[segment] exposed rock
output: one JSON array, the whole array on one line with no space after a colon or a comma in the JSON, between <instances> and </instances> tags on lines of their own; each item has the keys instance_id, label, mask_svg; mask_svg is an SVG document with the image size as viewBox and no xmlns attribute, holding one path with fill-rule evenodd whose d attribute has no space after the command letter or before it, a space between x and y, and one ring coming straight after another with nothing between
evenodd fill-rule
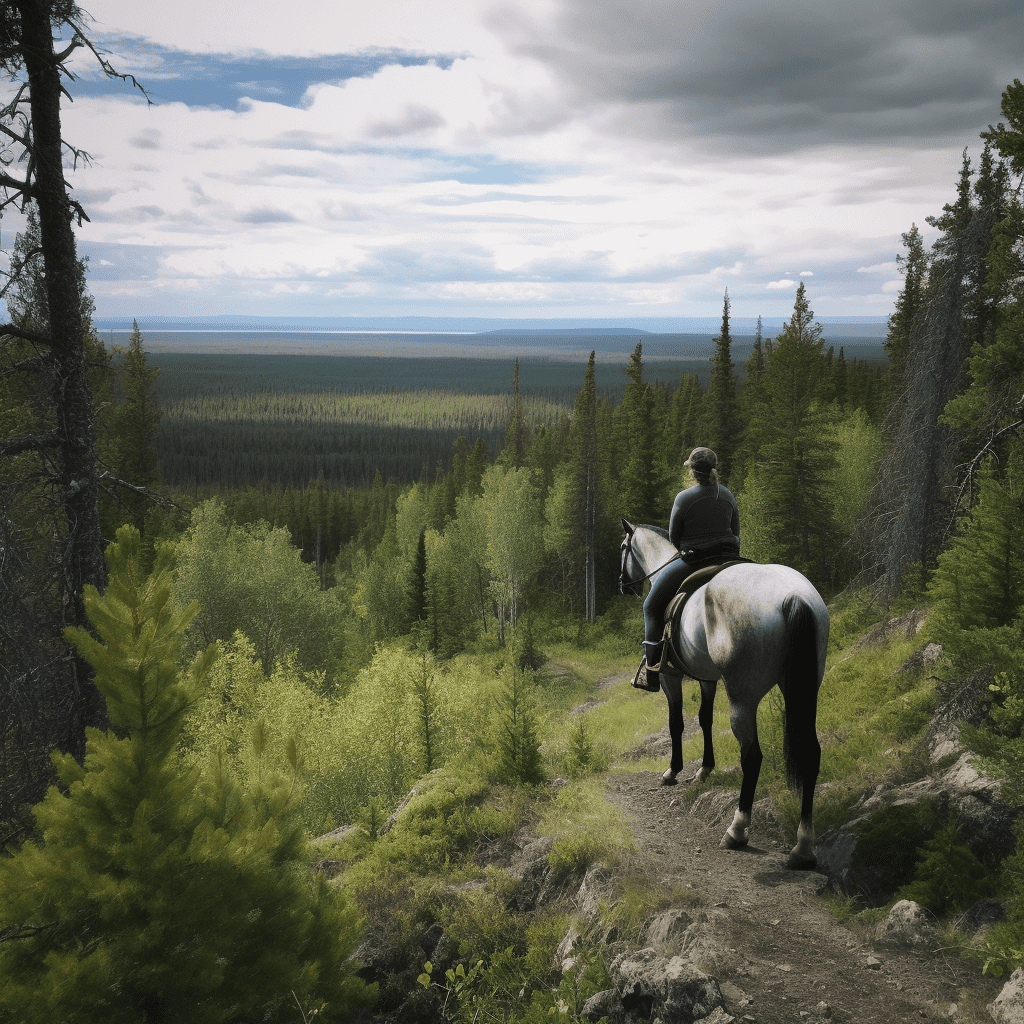
<instances>
[{"instance_id":1,"label":"exposed rock","mask_svg":"<svg viewBox=\"0 0 1024 1024\"><path fill-rule=\"evenodd\" d=\"M871 899L891 891L891 874L886 865L855 865L859 832L867 823L872 814L886 806L910 808L926 799L934 800L939 814L952 820L957 826L958 840L983 860L1002 858L1014 850L1016 842L1014 826L1022 810L1000 800L1000 783L986 776L975 767L970 754L964 753L951 765L939 774L893 790L878 786L867 793L851 808L849 821L820 835L817 845L818 864L843 891L860 893Z\"/></svg>"},{"instance_id":2,"label":"exposed rock","mask_svg":"<svg viewBox=\"0 0 1024 1024\"><path fill-rule=\"evenodd\" d=\"M607 866L598 864L591 867L587 872L576 895L575 904L578 917L571 925L556 949L555 960L564 974L576 964L575 946L584 935L592 932L594 926L600 923L602 906L607 904L614 898L613 885L614 874ZM596 938L603 942L609 941L611 937L607 931Z\"/></svg>"},{"instance_id":3,"label":"exposed rock","mask_svg":"<svg viewBox=\"0 0 1024 1024\"><path fill-rule=\"evenodd\" d=\"M670 909L659 914L647 929L646 938L647 944L663 955L673 953L682 953L693 918L685 909Z\"/></svg>"},{"instance_id":4,"label":"exposed rock","mask_svg":"<svg viewBox=\"0 0 1024 1024\"><path fill-rule=\"evenodd\" d=\"M926 646L914 652L896 669L894 674L920 673L934 669L943 659L943 647L936 643L928 643Z\"/></svg>"},{"instance_id":5,"label":"exposed rock","mask_svg":"<svg viewBox=\"0 0 1024 1024\"><path fill-rule=\"evenodd\" d=\"M660 1019L666 1024L688 1024L706 1017L724 1003L716 980L682 957L662 958L653 948L622 953L612 961L608 972L616 983L625 1011L625 1020L629 1022L644 1022Z\"/></svg>"},{"instance_id":6,"label":"exposed rock","mask_svg":"<svg viewBox=\"0 0 1024 1024\"><path fill-rule=\"evenodd\" d=\"M520 879L511 903L518 911L527 912L533 910L547 902L552 894L552 874L548 858L554 841L552 837L542 837L527 844L513 862L509 872Z\"/></svg>"},{"instance_id":7,"label":"exposed rock","mask_svg":"<svg viewBox=\"0 0 1024 1024\"><path fill-rule=\"evenodd\" d=\"M586 1000L581 1011L581 1015L594 1022L598 1021L605 1016L610 1024L624 1024L626 1017L625 1009L618 991L614 989L609 989L595 994Z\"/></svg>"},{"instance_id":8,"label":"exposed rock","mask_svg":"<svg viewBox=\"0 0 1024 1024\"><path fill-rule=\"evenodd\" d=\"M599 864L592 866L587 872L581 884L576 897L576 908L580 916L589 923L594 923L599 919L602 906L606 904L613 898L615 873L605 865Z\"/></svg>"},{"instance_id":9,"label":"exposed rock","mask_svg":"<svg viewBox=\"0 0 1024 1024\"><path fill-rule=\"evenodd\" d=\"M738 1019L730 1014L722 1007L717 1007L711 1014L695 1022L695 1024L732 1024Z\"/></svg>"},{"instance_id":10,"label":"exposed rock","mask_svg":"<svg viewBox=\"0 0 1024 1024\"><path fill-rule=\"evenodd\" d=\"M855 647L878 646L888 642L900 635L907 640L917 636L923 626L927 612L922 609L915 609L902 616L892 618L873 627L858 640Z\"/></svg>"},{"instance_id":11,"label":"exposed rock","mask_svg":"<svg viewBox=\"0 0 1024 1024\"><path fill-rule=\"evenodd\" d=\"M994 1001L985 1008L997 1024L1024 1024L1024 969L1018 968L1010 977Z\"/></svg>"},{"instance_id":12,"label":"exposed rock","mask_svg":"<svg viewBox=\"0 0 1024 1024\"><path fill-rule=\"evenodd\" d=\"M934 924L933 916L916 902L908 900L901 900L895 904L886 917L879 925L877 934L880 942L920 951L935 950L942 944L941 936Z\"/></svg>"}]
</instances>

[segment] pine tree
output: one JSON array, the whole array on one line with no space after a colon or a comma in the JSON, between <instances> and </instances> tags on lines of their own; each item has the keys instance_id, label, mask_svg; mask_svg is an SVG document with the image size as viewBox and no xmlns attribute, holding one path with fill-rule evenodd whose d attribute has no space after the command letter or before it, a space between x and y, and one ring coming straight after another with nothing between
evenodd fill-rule
<instances>
[{"instance_id":1,"label":"pine tree","mask_svg":"<svg viewBox=\"0 0 1024 1024\"><path fill-rule=\"evenodd\" d=\"M186 767L178 753L183 717L198 693L216 652L208 648L185 673L179 669L181 636L195 609L176 610L171 595L172 548L161 546L152 575L141 572L141 540L134 528L124 527L107 553L111 581L104 595L89 587L84 597L94 635L85 629L69 629L69 638L90 662L116 732L89 731L84 768L68 755L54 757L61 781L34 810L44 844L29 843L0 865L0 934L0 1014L4 1019L76 1022L283 1020L294 1016L293 991L302 1003L341 1019L361 1001L362 984L352 977L351 955L358 941L354 916L338 892L309 876L301 827L294 815L288 781L273 777L251 791L243 790L218 762L203 775Z\"/></svg>"},{"instance_id":2,"label":"pine tree","mask_svg":"<svg viewBox=\"0 0 1024 1024\"><path fill-rule=\"evenodd\" d=\"M979 473L977 500L969 514L960 520L958 534L939 556L929 592L937 605L933 633L961 668L971 670L985 664L997 670L1020 663L1020 635L1021 615L1024 610L1024 536L1019 528L1024 516L1024 446L1018 438L1010 443L1007 464L1000 477L992 460L988 460Z\"/></svg>"},{"instance_id":3,"label":"pine tree","mask_svg":"<svg viewBox=\"0 0 1024 1024\"><path fill-rule=\"evenodd\" d=\"M512 407L510 419L505 438L504 445L497 461L506 468L519 469L524 465L530 434L523 412L520 390L519 361L515 359Z\"/></svg>"},{"instance_id":4,"label":"pine tree","mask_svg":"<svg viewBox=\"0 0 1024 1024\"><path fill-rule=\"evenodd\" d=\"M626 386L622 402L616 412L618 418L619 512L634 521L657 523L667 520L669 505L667 493L667 464L661 442L663 432L654 419L655 400L651 389L643 380L642 343L638 342L630 358L626 371L629 381Z\"/></svg>"},{"instance_id":5,"label":"pine tree","mask_svg":"<svg viewBox=\"0 0 1024 1024\"><path fill-rule=\"evenodd\" d=\"M712 373L704 404L705 414L704 429L706 438L700 443L715 450L718 460L718 472L723 482L728 483L738 446L737 401L737 379L731 354L730 303L727 289L724 298L721 330L715 341L715 351Z\"/></svg>"},{"instance_id":6,"label":"pine tree","mask_svg":"<svg viewBox=\"0 0 1024 1024\"><path fill-rule=\"evenodd\" d=\"M113 414L113 451L110 457L113 471L120 485L118 493L122 514L144 534L145 513L151 503L142 489L151 488L159 482L160 474L155 442L161 411L152 389L160 370L148 367L137 320L133 320L133 328L120 369L120 402Z\"/></svg>"},{"instance_id":7,"label":"pine tree","mask_svg":"<svg viewBox=\"0 0 1024 1024\"><path fill-rule=\"evenodd\" d=\"M506 671L506 681L498 701L497 771L502 781L523 785L535 785L544 781L545 773L541 755L536 714L532 701L532 688L527 672L516 665L517 658L512 656Z\"/></svg>"},{"instance_id":8,"label":"pine tree","mask_svg":"<svg viewBox=\"0 0 1024 1024\"><path fill-rule=\"evenodd\" d=\"M915 224L901 236L907 254L897 256L897 264L904 273L904 285L896 300L893 313L890 317L885 345L888 358L888 387L893 398L901 396L905 387L905 378L907 359L915 338L922 327L928 268L928 262L921 233Z\"/></svg>"},{"instance_id":9,"label":"pine tree","mask_svg":"<svg viewBox=\"0 0 1024 1024\"><path fill-rule=\"evenodd\" d=\"M426 619L427 613L427 567L426 538L425 531L420 530L411 571L409 594L409 613L413 623Z\"/></svg>"},{"instance_id":10,"label":"pine tree","mask_svg":"<svg viewBox=\"0 0 1024 1024\"><path fill-rule=\"evenodd\" d=\"M975 447L968 434L951 429L957 424L957 401L947 413L947 406L962 389L968 350L983 351L1007 313L992 308L991 296L998 297L997 307L1004 304L1008 283L989 254L1001 236L1000 222L1005 219L995 198L1005 177L994 168L990 156L985 158L985 209L975 203L970 161L965 151L954 203L945 205L942 214L927 221L942 232L932 247L927 266L927 280L920 312L913 312L912 291L905 288L897 322L899 343L893 347L898 357L905 353L902 376L886 416L885 431L892 443L882 464L865 529L864 550L877 553L877 591L887 600L900 590L906 568L916 563L922 584L927 580L952 514L949 505L959 446ZM907 268L912 285L921 276ZM925 263L914 255L915 264Z\"/></svg>"},{"instance_id":11,"label":"pine tree","mask_svg":"<svg viewBox=\"0 0 1024 1024\"><path fill-rule=\"evenodd\" d=\"M591 351L583 384L575 399L567 446L568 459L563 463L555 498L548 503L548 519L554 530L552 536L557 537L554 547L571 568L570 575L577 579L580 573L571 571L582 566L582 582L584 613L587 621L593 622L596 617L596 563L597 525L605 500L605 488L600 464L597 427L597 399L595 373L595 352Z\"/></svg>"},{"instance_id":12,"label":"pine tree","mask_svg":"<svg viewBox=\"0 0 1024 1024\"><path fill-rule=\"evenodd\" d=\"M793 317L784 325L772 349L764 384L764 398L753 427L760 442L756 457L761 506L770 522L778 545L772 557L798 567L820 581L825 576L834 533L834 519L829 484L835 465L835 444L830 426L829 410L822 401L825 378L822 327L814 321L803 282L797 288Z\"/></svg>"}]
</instances>

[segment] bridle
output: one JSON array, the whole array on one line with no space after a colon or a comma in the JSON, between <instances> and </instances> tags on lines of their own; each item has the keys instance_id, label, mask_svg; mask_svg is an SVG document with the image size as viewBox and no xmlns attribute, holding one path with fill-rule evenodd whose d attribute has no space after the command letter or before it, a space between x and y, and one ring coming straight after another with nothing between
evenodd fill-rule
<instances>
[{"instance_id":1,"label":"bridle","mask_svg":"<svg viewBox=\"0 0 1024 1024\"><path fill-rule=\"evenodd\" d=\"M624 595L631 594L639 598L642 593L642 584L659 573L666 567L681 556L681 552L678 551L664 563L645 575L635 580L629 579L626 574L627 557L631 555L635 558L632 546L632 533L628 532L620 545L621 557L620 562L619 593Z\"/></svg>"}]
</instances>

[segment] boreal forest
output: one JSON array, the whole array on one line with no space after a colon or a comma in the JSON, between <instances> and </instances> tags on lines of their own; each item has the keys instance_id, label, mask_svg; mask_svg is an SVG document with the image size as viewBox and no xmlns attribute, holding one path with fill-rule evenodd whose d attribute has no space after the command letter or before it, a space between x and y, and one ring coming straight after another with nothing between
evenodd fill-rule
<instances>
[{"instance_id":1,"label":"boreal forest","mask_svg":"<svg viewBox=\"0 0 1024 1024\"><path fill-rule=\"evenodd\" d=\"M7 136L31 155L0 175L0 187L28 213L3 289L10 320L0 331L0 932L0 1020L284 1019L296 1004L322 1007L324 1019L352 1019L374 996L349 967L360 925L409 850L359 869L388 815L420 778L458 766L442 787L445 839L424 827L417 852L436 867L516 813L519 788L601 764L601 741L583 730L543 736L548 700L535 675L555 646L595 661L640 659L639 605L615 592L622 519L665 526L674 494L688 483L684 461L697 444L716 451L721 479L738 497L745 557L798 567L834 606L834 643L893 608L927 606L929 635L943 647L947 675L975 679L988 712L972 735L979 757L1024 795L1024 203L1024 85L1015 80L1002 96L1004 122L983 132L979 156L965 155L948 203L927 220L937 236L929 246L915 224L894 244L904 279L889 325L884 364L850 360L815 319L812 294L800 283L789 320L773 338L759 334L741 375L733 357L728 293L706 387L692 374L672 382L646 380L642 340L628 359L621 399L598 393L592 353L571 406L521 391L515 363L508 399L387 394L349 409L362 437L386 428L381 410L409 404L411 456L377 466L372 483L351 485L330 468L345 457L345 433L330 426L340 396L266 406L273 398L211 398L170 434L167 474L157 449L164 412L154 390L159 370L137 326L124 348L104 344L93 327L87 264L77 256L60 156L60 55L30 2L4 2L3 69L33 82L0 111ZM356 825L352 882L343 889L308 879L306 841ZM1009 968L1024 962L1024 861L1019 854L1002 876L1012 918L995 958ZM269 414L275 460L249 466L235 443L258 447ZM272 467L304 463L319 444L324 460L300 485ZM192 1002L176 1005L166 974L195 973ZM87 995L99 1016L69 1016L69 991ZM203 449L203 417L232 423ZM899 706L918 716L934 696L923 691ZM173 452L192 444L199 455L169 471ZM501 809L492 800L496 765L506 790ZM75 9L53 4L54 18L75 19Z\"/></svg>"}]
</instances>

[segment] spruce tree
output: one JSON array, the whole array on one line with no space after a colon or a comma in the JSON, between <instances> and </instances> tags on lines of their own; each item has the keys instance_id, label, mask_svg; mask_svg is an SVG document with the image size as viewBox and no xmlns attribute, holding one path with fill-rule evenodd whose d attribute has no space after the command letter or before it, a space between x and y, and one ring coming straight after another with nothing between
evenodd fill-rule
<instances>
[{"instance_id":1,"label":"spruce tree","mask_svg":"<svg viewBox=\"0 0 1024 1024\"><path fill-rule=\"evenodd\" d=\"M361 1000L362 985L352 977L351 955L358 941L355 918L338 893L310 874L289 782L275 777L244 791L218 761L203 774L186 766L177 751L184 715L197 696L216 649L206 649L185 672L179 666L181 636L195 608L179 611L172 602L170 546L160 546L152 575L141 572L141 540L135 528L124 527L106 554L111 582L103 596L90 586L83 595L93 631L71 628L67 635L93 667L115 731L89 730L84 767L67 754L53 757L61 781L34 810L43 842L29 842L0 865L0 1018L12 1020L59 1020L66 1024L175 1021L213 1022L294 1019L295 999L329 1019L343 1019Z\"/></svg>"},{"instance_id":2,"label":"spruce tree","mask_svg":"<svg viewBox=\"0 0 1024 1024\"><path fill-rule=\"evenodd\" d=\"M129 521L144 534L145 514L152 501L143 492L159 482L160 473L155 441L160 419L160 409L152 388L160 371L147 365L142 336L137 321L133 319L133 329L120 368L120 401L113 413L113 451L110 459L115 476L121 521Z\"/></svg>"},{"instance_id":3,"label":"spruce tree","mask_svg":"<svg viewBox=\"0 0 1024 1024\"><path fill-rule=\"evenodd\" d=\"M536 713L533 703L531 682L528 673L517 665L518 660L514 650L509 659L506 678L498 703L498 731L497 744L499 777L504 781L522 785L534 785L544 781L545 773L541 754Z\"/></svg>"},{"instance_id":4,"label":"spruce tree","mask_svg":"<svg viewBox=\"0 0 1024 1024\"><path fill-rule=\"evenodd\" d=\"M427 563L425 531L420 530L416 550L412 566L409 587L409 610L410 618L413 623L427 619Z\"/></svg>"},{"instance_id":5,"label":"spruce tree","mask_svg":"<svg viewBox=\"0 0 1024 1024\"><path fill-rule=\"evenodd\" d=\"M721 330L715 341L715 354L712 359L713 369L704 403L705 415L704 427L705 437L700 443L715 450L718 460L718 469L721 480L727 483L732 469L738 445L737 402L737 379L731 353L730 302L727 289L724 297Z\"/></svg>"},{"instance_id":6,"label":"spruce tree","mask_svg":"<svg viewBox=\"0 0 1024 1024\"><path fill-rule=\"evenodd\" d=\"M834 532L834 518L829 485L835 462L836 445L832 435L828 408L824 405L825 365L821 324L815 323L806 295L804 283L797 288L792 319L784 325L771 352L764 384L764 397L753 425L759 440L757 455L759 500L779 545L771 556L801 569L819 581L826 575Z\"/></svg>"},{"instance_id":7,"label":"spruce tree","mask_svg":"<svg viewBox=\"0 0 1024 1024\"><path fill-rule=\"evenodd\" d=\"M524 416L520 391L519 362L516 358L515 364L511 415L502 450L497 461L501 465L507 468L518 469L523 467L525 460L527 447L530 437L530 432Z\"/></svg>"},{"instance_id":8,"label":"spruce tree","mask_svg":"<svg viewBox=\"0 0 1024 1024\"><path fill-rule=\"evenodd\" d=\"M660 523L667 520L669 508L667 492L667 464L661 443L663 432L655 417L655 399L650 386L643 381L642 343L638 342L627 365L626 372L628 380L621 405L616 411L618 426L619 512L631 520L649 523Z\"/></svg>"},{"instance_id":9,"label":"spruce tree","mask_svg":"<svg viewBox=\"0 0 1024 1024\"><path fill-rule=\"evenodd\" d=\"M567 446L568 459L563 474L564 507L560 511L561 522L553 524L564 538L559 551L572 567L582 567L582 581L584 612L587 621L593 622L596 616L596 592L595 583L597 522L605 500L603 475L600 464L597 429L597 400L595 370L595 352L591 351L582 387L576 395ZM549 519L553 512L558 515L553 501L549 506Z\"/></svg>"}]
</instances>

